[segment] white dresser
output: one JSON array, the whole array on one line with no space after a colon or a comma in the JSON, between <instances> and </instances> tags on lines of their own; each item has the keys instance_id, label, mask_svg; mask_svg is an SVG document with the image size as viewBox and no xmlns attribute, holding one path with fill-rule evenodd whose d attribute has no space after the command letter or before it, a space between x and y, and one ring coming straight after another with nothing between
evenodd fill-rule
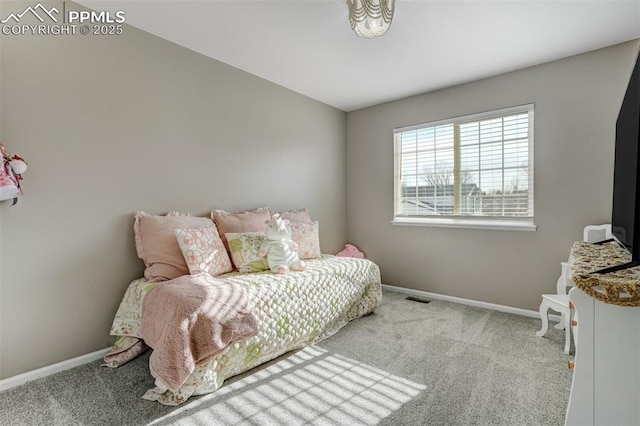
<instances>
[{"instance_id":1,"label":"white dresser","mask_svg":"<svg viewBox=\"0 0 640 426\"><path fill-rule=\"evenodd\" d=\"M566 425L640 426L640 307L630 307L607 303L596 299L577 287L573 287L569 292L569 296L575 310L574 332L576 348L571 391L565 422Z\"/></svg>"}]
</instances>

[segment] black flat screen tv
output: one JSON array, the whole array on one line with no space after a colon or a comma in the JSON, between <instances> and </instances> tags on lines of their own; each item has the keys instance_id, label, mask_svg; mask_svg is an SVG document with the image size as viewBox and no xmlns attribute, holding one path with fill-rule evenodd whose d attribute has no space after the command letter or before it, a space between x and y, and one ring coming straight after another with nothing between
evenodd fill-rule
<instances>
[{"instance_id":1,"label":"black flat screen tv","mask_svg":"<svg viewBox=\"0 0 640 426\"><path fill-rule=\"evenodd\" d=\"M607 273L640 265L640 54L639 52L620 110L616 124L615 153L612 213L612 232L617 242L631 253L631 261L595 272L600 273Z\"/></svg>"}]
</instances>

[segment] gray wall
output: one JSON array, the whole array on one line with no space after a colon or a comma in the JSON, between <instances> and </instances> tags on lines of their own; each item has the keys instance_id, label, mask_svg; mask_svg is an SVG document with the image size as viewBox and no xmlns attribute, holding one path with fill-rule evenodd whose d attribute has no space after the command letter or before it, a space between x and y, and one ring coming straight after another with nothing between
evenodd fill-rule
<instances>
[{"instance_id":1,"label":"gray wall","mask_svg":"<svg viewBox=\"0 0 640 426\"><path fill-rule=\"evenodd\" d=\"M108 329L128 282L142 275L142 263L135 254L132 226L135 210L162 213L175 209L205 216L212 208L245 209L268 205L276 209L310 208L313 218L320 222L322 251L334 253L344 247L346 232L346 114L338 110L128 26L123 36L3 36L0 73L1 93L0 138L10 151L24 156L30 165L23 183L25 194L16 207L2 202L1 236L0 379L107 347L112 343Z\"/></svg>"},{"instance_id":2,"label":"gray wall","mask_svg":"<svg viewBox=\"0 0 640 426\"><path fill-rule=\"evenodd\" d=\"M567 261L571 244L582 237L584 225L610 222L613 174L615 122L640 42L635 41L506 74L349 113L347 117L347 216L348 238L380 265L383 281L387 284L521 308L537 310L542 293L554 292L562 261ZM535 232L454 229L448 228L393 226L393 128L535 102L535 221L539 229Z\"/></svg>"}]
</instances>

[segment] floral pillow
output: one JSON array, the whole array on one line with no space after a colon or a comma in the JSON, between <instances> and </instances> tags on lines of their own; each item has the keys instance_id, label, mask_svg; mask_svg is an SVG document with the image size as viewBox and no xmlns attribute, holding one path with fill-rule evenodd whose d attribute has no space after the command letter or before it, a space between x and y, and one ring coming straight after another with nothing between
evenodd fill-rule
<instances>
[{"instance_id":1,"label":"floral pillow","mask_svg":"<svg viewBox=\"0 0 640 426\"><path fill-rule=\"evenodd\" d=\"M243 233L225 233L228 244L232 261L238 271L246 273L263 271L269 269L266 259L258 255L261 244L265 241L266 237L265 232L247 232Z\"/></svg>"},{"instance_id":2,"label":"floral pillow","mask_svg":"<svg viewBox=\"0 0 640 426\"><path fill-rule=\"evenodd\" d=\"M175 229L174 232L190 273L192 275L203 273L207 273L214 276L232 271L231 261L215 226L211 226L185 229Z\"/></svg>"},{"instance_id":3,"label":"floral pillow","mask_svg":"<svg viewBox=\"0 0 640 426\"><path fill-rule=\"evenodd\" d=\"M309 223L299 222L292 222L289 223L292 233L292 238L298 246L298 255L300 259L315 259L321 257L321 253L319 239L319 225L317 221Z\"/></svg>"}]
</instances>

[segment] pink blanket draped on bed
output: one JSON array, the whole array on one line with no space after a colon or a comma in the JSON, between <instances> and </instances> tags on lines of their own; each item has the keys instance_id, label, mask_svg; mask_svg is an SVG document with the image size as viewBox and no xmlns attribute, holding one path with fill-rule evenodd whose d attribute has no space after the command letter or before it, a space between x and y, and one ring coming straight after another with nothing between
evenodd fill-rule
<instances>
[{"instance_id":1,"label":"pink blanket draped on bed","mask_svg":"<svg viewBox=\"0 0 640 426\"><path fill-rule=\"evenodd\" d=\"M206 274L191 276L184 276L162 283L148 292L143 301L143 313L140 333L146 344L153 349L150 359L150 372L156 380L156 386L161 389L178 390L198 364L206 361L236 341L255 335L257 331L257 323L250 304L242 289L236 285Z\"/></svg>"}]
</instances>

